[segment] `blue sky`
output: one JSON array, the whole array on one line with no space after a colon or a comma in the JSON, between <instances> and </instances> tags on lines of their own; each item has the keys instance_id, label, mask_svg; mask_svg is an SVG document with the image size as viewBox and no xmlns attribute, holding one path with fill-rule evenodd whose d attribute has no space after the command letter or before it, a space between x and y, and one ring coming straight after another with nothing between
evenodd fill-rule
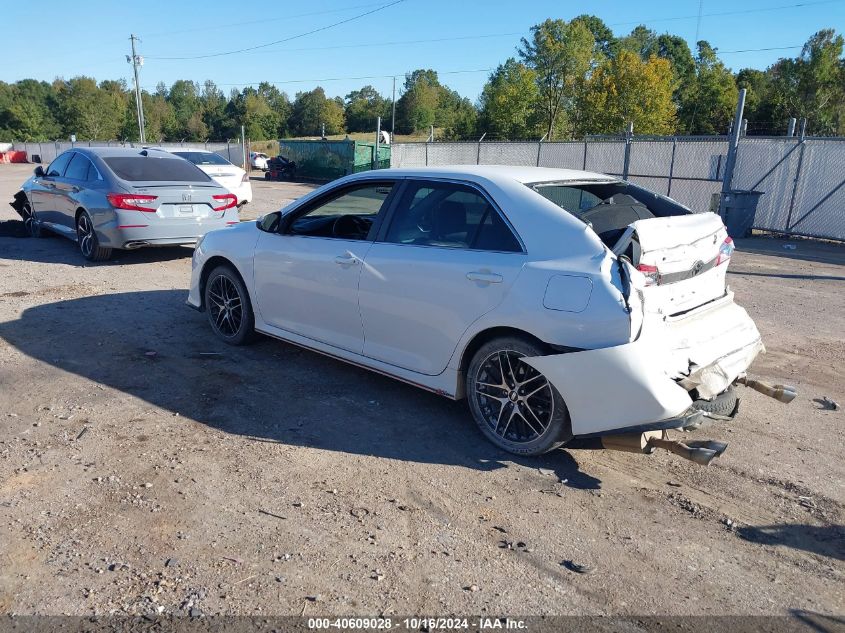
<instances>
[{"instance_id":1,"label":"blue sky","mask_svg":"<svg viewBox=\"0 0 845 633\"><path fill-rule=\"evenodd\" d=\"M491 69L513 54L521 36L546 17L569 19L584 12L599 16L620 36L641 23L657 31L677 34L694 43L696 32L726 54L722 58L731 68L764 68L783 56L796 56L800 49L726 53L748 49L799 46L817 30L831 27L845 32L845 0L702 0L702 17L698 26L699 0L650 1L454 0L403 0L378 11L395 0L312 0L306 4L281 0L268 2L145 0L133 2L44 0L40 2L6 3L2 10L4 30L10 37L0 62L0 80L10 82L29 77L49 81L84 74L99 80L125 78L131 86L131 67L126 63L130 31L141 37L139 52L146 57L141 73L141 86L152 91L160 80L169 85L176 79L213 80L225 91L267 79L292 96L321 84L330 96L343 95L368 83L389 97L392 86L390 75L398 74L397 93L407 70L430 67L440 72L442 82L475 101ZM316 33L246 53L197 59L168 60L156 58L200 56L252 47L313 31L376 10L371 14Z\"/></svg>"}]
</instances>

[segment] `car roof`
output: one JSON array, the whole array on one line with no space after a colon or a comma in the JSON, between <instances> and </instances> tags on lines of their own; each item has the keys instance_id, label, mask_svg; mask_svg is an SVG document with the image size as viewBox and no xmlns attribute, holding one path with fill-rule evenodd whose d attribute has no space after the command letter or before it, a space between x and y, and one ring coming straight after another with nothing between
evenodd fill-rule
<instances>
[{"instance_id":1,"label":"car roof","mask_svg":"<svg viewBox=\"0 0 845 633\"><path fill-rule=\"evenodd\" d=\"M149 151L144 148L137 147L135 148L114 146L116 147L77 147L72 149L81 153L97 156L101 158L116 157L128 157L145 155L141 152ZM171 155L167 152L162 154L152 154L163 158L183 160L181 158Z\"/></svg>"},{"instance_id":2,"label":"car roof","mask_svg":"<svg viewBox=\"0 0 845 633\"><path fill-rule=\"evenodd\" d=\"M479 180L483 179L494 182L516 181L522 184L561 181L571 181L576 182L591 181L606 182L620 180L617 177L595 172L569 169L523 166L489 165L446 165L448 166L395 168L367 172L363 173L376 177L425 177Z\"/></svg>"}]
</instances>

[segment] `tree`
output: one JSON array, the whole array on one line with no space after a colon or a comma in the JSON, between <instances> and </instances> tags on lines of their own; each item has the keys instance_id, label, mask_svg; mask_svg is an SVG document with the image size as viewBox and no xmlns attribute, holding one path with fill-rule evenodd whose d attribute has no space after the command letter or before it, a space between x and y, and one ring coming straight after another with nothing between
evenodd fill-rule
<instances>
[{"instance_id":1,"label":"tree","mask_svg":"<svg viewBox=\"0 0 845 633\"><path fill-rule=\"evenodd\" d=\"M552 139L563 126L567 113L572 111L576 98L584 83L594 57L594 38L589 29L580 21L569 22L549 19L531 29L531 39L523 38L518 52L523 62L535 72L547 138Z\"/></svg>"},{"instance_id":2,"label":"tree","mask_svg":"<svg viewBox=\"0 0 845 633\"><path fill-rule=\"evenodd\" d=\"M620 133L629 122L633 122L635 131L640 134L665 135L674 133L676 122L676 109L672 99L673 78L671 66L668 60L652 56L646 62L632 51L622 49L616 57L607 59L593 74L589 82L584 106L589 115L589 128L584 132L601 133Z\"/></svg>"},{"instance_id":3,"label":"tree","mask_svg":"<svg viewBox=\"0 0 845 633\"><path fill-rule=\"evenodd\" d=\"M815 33L805 44L799 57L791 60L782 60L769 69L772 80L770 96L774 119L793 116L807 119L814 134L829 135L845 133L845 63L842 59L843 51L843 37L830 28Z\"/></svg>"},{"instance_id":4,"label":"tree","mask_svg":"<svg viewBox=\"0 0 845 633\"><path fill-rule=\"evenodd\" d=\"M404 92L397 102L397 133L408 134L425 130L436 123L441 88L436 71L419 69L405 75Z\"/></svg>"},{"instance_id":5,"label":"tree","mask_svg":"<svg viewBox=\"0 0 845 633\"><path fill-rule=\"evenodd\" d=\"M632 52L638 55L645 60L656 50L658 37L657 33L643 25L637 25L628 36L624 37L619 40L619 49L626 50Z\"/></svg>"},{"instance_id":6,"label":"tree","mask_svg":"<svg viewBox=\"0 0 845 633\"><path fill-rule=\"evenodd\" d=\"M481 94L480 101L479 127L481 132L486 132L492 139L526 139L539 136L542 125L539 109L540 95L537 85L535 72L513 58L509 59L492 73Z\"/></svg>"},{"instance_id":7,"label":"tree","mask_svg":"<svg viewBox=\"0 0 845 633\"><path fill-rule=\"evenodd\" d=\"M100 89L93 78L85 77L76 77L64 82L60 81L56 82L57 97L59 109L62 118L65 137L75 134L80 140L101 140L116 139L120 132L125 119L125 103L120 95Z\"/></svg>"},{"instance_id":8,"label":"tree","mask_svg":"<svg viewBox=\"0 0 845 633\"><path fill-rule=\"evenodd\" d=\"M442 136L447 139L461 140L476 137L478 111L468 99L461 97L457 92L442 85L440 92L436 113L436 119L442 129Z\"/></svg>"},{"instance_id":9,"label":"tree","mask_svg":"<svg viewBox=\"0 0 845 633\"><path fill-rule=\"evenodd\" d=\"M327 135L338 134L344 131L345 123L343 107L335 100L326 98L324 88L318 87L312 91L297 93L293 106L290 121L290 127L293 134L303 136L321 134L323 124Z\"/></svg>"},{"instance_id":10,"label":"tree","mask_svg":"<svg viewBox=\"0 0 845 633\"><path fill-rule=\"evenodd\" d=\"M572 22L578 22L584 25L592 34L594 41L594 49L596 58L609 57L613 57L617 52L619 45L619 41L614 35L612 31L603 20L594 15L582 14L572 19Z\"/></svg>"},{"instance_id":11,"label":"tree","mask_svg":"<svg viewBox=\"0 0 845 633\"><path fill-rule=\"evenodd\" d=\"M679 115L682 130L689 134L725 134L735 113L738 92L734 76L717 57L715 49L706 41L699 41L696 61L695 76L680 96L680 106Z\"/></svg>"},{"instance_id":12,"label":"tree","mask_svg":"<svg viewBox=\"0 0 845 633\"><path fill-rule=\"evenodd\" d=\"M385 123L390 115L390 101L381 96L373 86L367 85L359 89L346 94L344 106L348 132L373 132L376 128L377 117L383 117L382 127L386 127Z\"/></svg>"}]
</instances>

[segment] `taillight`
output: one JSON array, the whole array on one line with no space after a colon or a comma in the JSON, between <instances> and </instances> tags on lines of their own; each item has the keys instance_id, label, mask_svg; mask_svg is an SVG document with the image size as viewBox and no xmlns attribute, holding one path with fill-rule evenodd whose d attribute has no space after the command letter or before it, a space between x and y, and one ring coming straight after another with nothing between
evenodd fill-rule
<instances>
[{"instance_id":1,"label":"taillight","mask_svg":"<svg viewBox=\"0 0 845 633\"><path fill-rule=\"evenodd\" d=\"M660 274L657 267L655 266L643 264L639 264L636 269L645 276L646 286L659 285L660 281Z\"/></svg>"},{"instance_id":2,"label":"taillight","mask_svg":"<svg viewBox=\"0 0 845 633\"><path fill-rule=\"evenodd\" d=\"M221 194L213 195L212 198L220 203L218 206L212 205L212 208L216 211L222 211L237 206L237 198L234 194L228 193L226 194Z\"/></svg>"},{"instance_id":3,"label":"taillight","mask_svg":"<svg viewBox=\"0 0 845 633\"><path fill-rule=\"evenodd\" d=\"M733 252L735 251L735 246L732 238L728 235L720 247L716 262L716 266L729 262Z\"/></svg>"},{"instance_id":4,"label":"taillight","mask_svg":"<svg viewBox=\"0 0 845 633\"><path fill-rule=\"evenodd\" d=\"M156 212L156 208L148 206L152 201L157 200L157 196L144 194L130 194L110 193L106 195L109 202L114 208L128 210L133 210L145 212Z\"/></svg>"}]
</instances>

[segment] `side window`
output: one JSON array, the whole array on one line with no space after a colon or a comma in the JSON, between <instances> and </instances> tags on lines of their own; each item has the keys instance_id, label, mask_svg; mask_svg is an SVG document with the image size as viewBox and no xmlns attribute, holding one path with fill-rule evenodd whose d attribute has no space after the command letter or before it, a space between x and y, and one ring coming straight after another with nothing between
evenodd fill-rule
<instances>
[{"instance_id":1,"label":"side window","mask_svg":"<svg viewBox=\"0 0 845 633\"><path fill-rule=\"evenodd\" d=\"M87 180L88 172L90 165L90 161L83 155L76 153L71 160L65 172L65 178L81 181Z\"/></svg>"},{"instance_id":2,"label":"side window","mask_svg":"<svg viewBox=\"0 0 845 633\"><path fill-rule=\"evenodd\" d=\"M103 179L100 173L92 162L90 162L86 179L88 182L92 182L103 181Z\"/></svg>"},{"instance_id":3,"label":"side window","mask_svg":"<svg viewBox=\"0 0 845 633\"><path fill-rule=\"evenodd\" d=\"M335 196L317 203L302 215L293 220L286 232L293 235L363 240L367 239L374 222L383 207L393 188L393 183L372 183L344 190Z\"/></svg>"},{"instance_id":4,"label":"side window","mask_svg":"<svg viewBox=\"0 0 845 633\"><path fill-rule=\"evenodd\" d=\"M398 206L384 241L392 243L457 248L520 252L521 248L518 241L498 212L480 192L468 186L450 183L423 182L410 184Z\"/></svg>"},{"instance_id":5,"label":"side window","mask_svg":"<svg viewBox=\"0 0 845 633\"><path fill-rule=\"evenodd\" d=\"M74 153L75 152L66 152L57 157L48 167L46 176L51 177L61 177L64 173L65 169Z\"/></svg>"}]
</instances>

